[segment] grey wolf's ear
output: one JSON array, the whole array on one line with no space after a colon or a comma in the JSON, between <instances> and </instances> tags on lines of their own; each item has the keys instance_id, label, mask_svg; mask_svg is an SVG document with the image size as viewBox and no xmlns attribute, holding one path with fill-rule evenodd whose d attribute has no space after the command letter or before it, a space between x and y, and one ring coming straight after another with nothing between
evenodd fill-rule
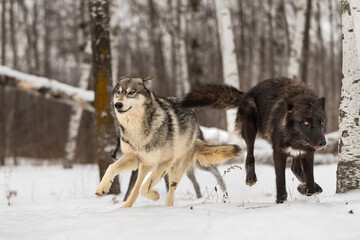
<instances>
[{"instance_id":1,"label":"grey wolf's ear","mask_svg":"<svg viewBox=\"0 0 360 240\"><path fill-rule=\"evenodd\" d=\"M151 81L153 77L151 76L143 79L143 84L144 84L146 88L150 88Z\"/></svg>"},{"instance_id":2,"label":"grey wolf's ear","mask_svg":"<svg viewBox=\"0 0 360 240\"><path fill-rule=\"evenodd\" d=\"M318 98L317 101L320 106L324 109L325 109L325 97L320 97L322 98Z\"/></svg>"}]
</instances>

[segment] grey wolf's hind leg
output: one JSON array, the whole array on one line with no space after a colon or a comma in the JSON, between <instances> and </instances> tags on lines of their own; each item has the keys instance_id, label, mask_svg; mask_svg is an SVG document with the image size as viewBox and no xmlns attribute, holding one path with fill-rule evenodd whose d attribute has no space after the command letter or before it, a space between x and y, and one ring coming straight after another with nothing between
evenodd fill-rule
<instances>
[{"instance_id":1,"label":"grey wolf's hind leg","mask_svg":"<svg viewBox=\"0 0 360 240\"><path fill-rule=\"evenodd\" d=\"M170 182L168 195L167 197L166 202L167 207L168 206L173 206L174 202L174 194L177 187L183 175L188 168L192 161L192 156L193 152L186 154L180 159L175 164L170 170L169 175L169 184Z\"/></svg>"},{"instance_id":2,"label":"grey wolf's hind leg","mask_svg":"<svg viewBox=\"0 0 360 240\"><path fill-rule=\"evenodd\" d=\"M130 207L133 205L139 194L139 190L142 183L145 177L152 167L150 166L146 166L142 164L139 164L138 173L138 175L134 186L129 196L126 201L122 207L123 208Z\"/></svg>"},{"instance_id":3,"label":"grey wolf's hind leg","mask_svg":"<svg viewBox=\"0 0 360 240\"><path fill-rule=\"evenodd\" d=\"M166 162L159 165L153 169L153 171L149 177L146 181L141 187L140 192L141 195L151 200L156 201L160 198L160 194L152 188L159 182L161 178L165 176L165 175L169 170L173 162L172 163L172 160Z\"/></svg>"},{"instance_id":4,"label":"grey wolf's hind leg","mask_svg":"<svg viewBox=\"0 0 360 240\"><path fill-rule=\"evenodd\" d=\"M211 172L215 177L222 191L225 192L226 190L226 186L224 180L223 180L221 175L216 165L211 165L206 167L201 165L197 162L197 167L201 169L202 170Z\"/></svg>"},{"instance_id":5,"label":"grey wolf's hind leg","mask_svg":"<svg viewBox=\"0 0 360 240\"><path fill-rule=\"evenodd\" d=\"M195 176L195 172L194 167L192 167L188 169L186 173L188 177L191 181L195 190L197 198L201 198L202 196L200 189L200 187L197 181Z\"/></svg>"}]
</instances>

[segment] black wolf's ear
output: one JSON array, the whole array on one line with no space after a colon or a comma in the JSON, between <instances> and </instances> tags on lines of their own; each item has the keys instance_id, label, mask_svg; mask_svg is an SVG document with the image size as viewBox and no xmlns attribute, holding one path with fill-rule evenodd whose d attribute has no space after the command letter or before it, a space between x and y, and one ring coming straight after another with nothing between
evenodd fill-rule
<instances>
[{"instance_id":1,"label":"black wolf's ear","mask_svg":"<svg viewBox=\"0 0 360 240\"><path fill-rule=\"evenodd\" d=\"M320 106L324 109L325 109L325 98L323 97L319 98L318 97L317 101Z\"/></svg>"},{"instance_id":2,"label":"black wolf's ear","mask_svg":"<svg viewBox=\"0 0 360 240\"><path fill-rule=\"evenodd\" d=\"M291 114L293 113L294 106L293 102L287 99L285 101L287 109L287 112Z\"/></svg>"},{"instance_id":3,"label":"black wolf's ear","mask_svg":"<svg viewBox=\"0 0 360 240\"><path fill-rule=\"evenodd\" d=\"M153 77L151 76L148 77L144 79L143 78L143 82L146 88L150 88L151 81Z\"/></svg>"}]
</instances>

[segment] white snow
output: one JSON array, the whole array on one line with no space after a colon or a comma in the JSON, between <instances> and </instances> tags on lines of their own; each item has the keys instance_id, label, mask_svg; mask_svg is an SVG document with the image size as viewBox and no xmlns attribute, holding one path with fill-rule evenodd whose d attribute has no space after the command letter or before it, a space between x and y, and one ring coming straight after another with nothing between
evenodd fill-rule
<instances>
[{"instance_id":1,"label":"white snow","mask_svg":"<svg viewBox=\"0 0 360 240\"><path fill-rule=\"evenodd\" d=\"M120 209L121 201L127 186L130 173L120 174L123 194L113 199L112 195L99 198L94 195L99 179L97 165L75 165L74 169L66 170L59 165L41 166L24 165L16 167L3 167L0 171L0 239L4 240L13 239L77 239L182 239L302 239L328 239L360 239L360 190L344 194L335 194L336 164L315 166L315 179L323 188L324 192L317 196L307 197L300 195L296 190L298 183L288 168L287 173L288 202L279 205L275 204L275 176L273 167L257 164L256 168L258 183L252 187L245 186L245 171L237 168L232 170L223 177L227 185L228 198L224 204L222 194L218 192L210 196L209 200L202 204L209 192L214 188L216 181L212 174L196 169L196 175L204 197L197 200L191 182L184 176L175 194L175 207L164 207L166 192L163 180L156 187L161 195L160 201L155 202L139 197L132 209ZM8 190L15 191L18 195L12 198L10 207L5 195ZM230 165L221 165L219 170L223 172Z\"/></svg>"}]
</instances>

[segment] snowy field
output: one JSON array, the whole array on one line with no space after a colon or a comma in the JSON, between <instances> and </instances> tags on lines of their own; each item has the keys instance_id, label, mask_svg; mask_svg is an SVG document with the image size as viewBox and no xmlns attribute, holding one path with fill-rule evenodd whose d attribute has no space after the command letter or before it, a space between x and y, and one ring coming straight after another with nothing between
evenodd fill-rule
<instances>
[{"instance_id":1,"label":"snowy field","mask_svg":"<svg viewBox=\"0 0 360 240\"><path fill-rule=\"evenodd\" d=\"M123 193L116 198L109 196L99 198L94 195L99 179L97 165L77 165L74 169L64 170L60 165L46 166L25 166L0 168L0 240L15 239L62 239L154 239L158 240L167 239L245 239L325 239L347 239L351 240L360 239L360 191L339 195L335 194L336 164L315 166L315 179L323 188L324 192L318 196L306 197L299 194L296 189L298 182L293 176L291 171L287 169L288 202L280 205L275 204L275 176L273 166L257 165L256 171L259 181L254 187L245 186L245 171L237 168L232 170L224 176L228 191L228 198L224 200L222 191L214 192L205 203L202 203L217 183L211 173L195 170L203 195L203 199L197 199L190 181L184 176L175 194L175 207L164 207L166 195L165 185L163 181L156 186L161 195L160 201L155 202L139 197L132 209L120 209L122 199L128 183L129 173L120 175ZM16 192L16 196L11 197L9 207L6 192L10 190ZM223 165L219 167L222 172L231 165Z\"/></svg>"}]
</instances>

